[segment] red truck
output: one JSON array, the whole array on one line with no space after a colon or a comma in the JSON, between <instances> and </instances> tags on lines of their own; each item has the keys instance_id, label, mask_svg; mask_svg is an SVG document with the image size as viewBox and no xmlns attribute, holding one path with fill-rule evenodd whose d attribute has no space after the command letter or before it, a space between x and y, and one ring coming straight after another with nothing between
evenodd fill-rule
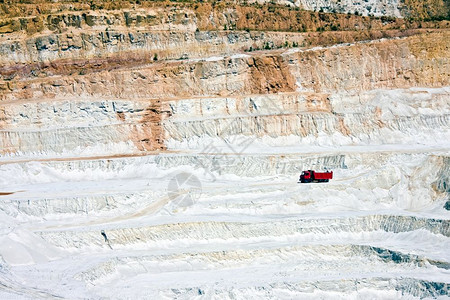
<instances>
[{"instance_id":1,"label":"red truck","mask_svg":"<svg viewBox=\"0 0 450 300\"><path fill-rule=\"evenodd\" d=\"M327 182L331 179L333 178L333 173L332 171L322 172L316 172L313 170L307 170L302 172L300 176L300 181L301 183L320 182Z\"/></svg>"}]
</instances>

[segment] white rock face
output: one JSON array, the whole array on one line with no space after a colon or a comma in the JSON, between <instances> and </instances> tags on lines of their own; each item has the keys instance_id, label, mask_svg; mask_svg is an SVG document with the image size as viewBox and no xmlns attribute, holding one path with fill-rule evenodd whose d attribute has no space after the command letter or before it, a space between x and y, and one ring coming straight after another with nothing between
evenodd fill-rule
<instances>
[{"instance_id":1,"label":"white rock face","mask_svg":"<svg viewBox=\"0 0 450 300\"><path fill-rule=\"evenodd\" d=\"M41 102L12 104L5 106L3 111L5 120L4 128L0 133L0 146L4 151L6 157L17 156L45 156L61 154L66 155L80 155L119 154L137 152L138 148L129 140L132 132L143 125L138 122L146 108L146 103L119 101L99 101L92 98L92 101L82 100L66 100L59 102L45 101ZM125 124L120 118L120 114L127 115L127 121Z\"/></svg>"},{"instance_id":2,"label":"white rock face","mask_svg":"<svg viewBox=\"0 0 450 300\"><path fill-rule=\"evenodd\" d=\"M357 13L360 15L387 16L398 17L402 17L399 8L401 5L398 0L326 0L278 0L277 3L282 4L290 5L302 8L306 10L318 11L332 13ZM266 3L270 1L264 0L255 0L247 2Z\"/></svg>"},{"instance_id":3,"label":"white rock face","mask_svg":"<svg viewBox=\"0 0 450 300\"><path fill-rule=\"evenodd\" d=\"M361 15L388 16L401 17L399 9L399 1L397 0L358 0L357 1L351 0L315 0L313 1L309 0L295 0L295 5L308 10L329 12L348 13L357 13Z\"/></svg>"}]
</instances>

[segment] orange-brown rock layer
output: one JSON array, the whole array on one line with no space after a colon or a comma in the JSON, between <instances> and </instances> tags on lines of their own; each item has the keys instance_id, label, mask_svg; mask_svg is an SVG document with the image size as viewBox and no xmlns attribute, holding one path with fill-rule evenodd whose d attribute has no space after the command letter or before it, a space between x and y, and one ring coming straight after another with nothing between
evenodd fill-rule
<instances>
[{"instance_id":1,"label":"orange-brown rock layer","mask_svg":"<svg viewBox=\"0 0 450 300\"><path fill-rule=\"evenodd\" d=\"M225 29L240 30L287 31L308 31L370 29L382 30L391 29L444 26L449 25L406 19L387 17L365 17L351 14L314 12L292 7L267 3L263 5L248 5L222 1L216 5L215 3L178 3L171 1L169 6L165 2L149 1L143 1L139 4L117 1L110 2L100 1L96 4L91 1L83 3L66 1L62 3L46 1L38 1L38 5L14 3L0 5L0 15L3 19L0 23L0 33L23 32L31 34L48 30L55 32L61 32L73 28L91 28L97 26L156 27L170 24L173 29L182 26L193 26L201 30L221 30ZM412 3L404 10L407 14L420 20L441 19L446 17L448 7L440 1L429 0L425 5L419 1Z\"/></svg>"},{"instance_id":2,"label":"orange-brown rock layer","mask_svg":"<svg viewBox=\"0 0 450 300\"><path fill-rule=\"evenodd\" d=\"M312 51L302 51L295 54L291 65L295 76L303 89L319 92L346 91L358 91L382 88L405 88L413 86L421 86L438 87L450 85L450 31L438 33L426 34L403 39L398 39L367 43L361 43L346 47L335 47L319 49Z\"/></svg>"},{"instance_id":3,"label":"orange-brown rock layer","mask_svg":"<svg viewBox=\"0 0 450 300\"><path fill-rule=\"evenodd\" d=\"M8 40L0 43L0 81L9 82L32 78L62 75L86 74L100 71L127 68L169 60L173 60L233 54L237 52L251 52L257 50L268 50L272 49L298 47L304 49L314 46L323 46L384 38L405 37L425 33L429 30L423 29L417 30L361 31L348 31L312 33L254 32L187 32L118 31L92 31L88 33L80 31L68 33L44 35L16 40Z\"/></svg>"},{"instance_id":4,"label":"orange-brown rock layer","mask_svg":"<svg viewBox=\"0 0 450 300\"><path fill-rule=\"evenodd\" d=\"M256 93L270 93L295 91L297 87L307 91L359 91L377 88L402 88L414 86L425 86L436 87L449 85L450 59L450 32L444 31L435 33L424 34L401 39L385 40L352 45L294 52L251 53L246 56L238 56L205 60L162 62L125 69L111 70L104 70L92 74L69 76L58 76L8 82L4 82L0 91L0 99L4 100L36 99L42 97L79 97L85 95L97 97L126 98L166 98L213 95L242 95Z\"/></svg>"}]
</instances>

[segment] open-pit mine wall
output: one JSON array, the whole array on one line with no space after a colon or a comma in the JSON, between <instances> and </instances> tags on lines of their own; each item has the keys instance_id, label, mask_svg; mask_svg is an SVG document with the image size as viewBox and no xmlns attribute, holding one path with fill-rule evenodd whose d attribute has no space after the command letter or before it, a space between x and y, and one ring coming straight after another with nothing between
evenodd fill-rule
<instances>
[{"instance_id":1,"label":"open-pit mine wall","mask_svg":"<svg viewBox=\"0 0 450 300\"><path fill-rule=\"evenodd\" d=\"M155 62L128 68L101 70L83 75L59 75L8 81L1 92L0 127L2 155L59 155L73 151L93 155L116 154L182 147L191 141L207 138L225 138L237 135L251 136L259 139L291 136L298 142L303 138L321 144L319 134L327 134L332 142L345 145L391 143L400 137L407 143L411 142L416 134L426 136L425 142L432 142L446 134L449 119L448 86L450 65L448 53L450 37L447 31L438 31L409 37L309 49L292 49L182 60Z\"/></svg>"},{"instance_id":2,"label":"open-pit mine wall","mask_svg":"<svg viewBox=\"0 0 450 300\"><path fill-rule=\"evenodd\" d=\"M420 9L416 1L305 1L256 4L134 1L51 1L33 1L0 7L0 298L122 299L126 298L229 299L267 298L360 299L434 298L449 296L450 260L449 184L450 156L450 37L448 21L442 19L442 1L426 1L427 8ZM297 184L299 173L308 169L333 171L333 179L327 183ZM380 13L380 18L359 16ZM412 18L412 7L421 18ZM324 13L333 10L352 14ZM300 10L297 5L317 12Z\"/></svg>"}]
</instances>

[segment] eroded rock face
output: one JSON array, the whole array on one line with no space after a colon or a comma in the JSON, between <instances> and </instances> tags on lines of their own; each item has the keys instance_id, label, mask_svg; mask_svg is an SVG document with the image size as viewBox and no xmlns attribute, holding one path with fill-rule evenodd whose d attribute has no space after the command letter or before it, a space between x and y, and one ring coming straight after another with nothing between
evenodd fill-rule
<instances>
[{"instance_id":1,"label":"eroded rock face","mask_svg":"<svg viewBox=\"0 0 450 300\"><path fill-rule=\"evenodd\" d=\"M259 53L207 59L149 63L141 65L147 61L137 61L135 67L132 59L130 69L119 68L128 60L115 61L95 60L82 62L88 70L86 75L81 74L32 79L4 81L1 96L3 100L9 100L57 95L101 95L113 97L170 97L193 95L267 93L295 91L293 78L296 78L299 88L317 92L323 91L366 90L377 88L402 88L412 86L445 86L448 81L448 61L449 35L446 31L395 40L389 40L302 51L275 52L275 54ZM3 73L17 74L14 69L10 70L4 69ZM100 69L96 72L92 72L96 65Z\"/></svg>"},{"instance_id":2,"label":"eroded rock face","mask_svg":"<svg viewBox=\"0 0 450 300\"><path fill-rule=\"evenodd\" d=\"M448 85L449 73L449 63L448 50L450 46L448 31L441 34L435 34L425 35L399 40L379 41L371 43L360 43L354 46L334 47L327 49L299 52L291 58L295 76L302 89L318 91L358 91L382 88L402 88L414 86L422 86L439 87Z\"/></svg>"},{"instance_id":3,"label":"eroded rock face","mask_svg":"<svg viewBox=\"0 0 450 300\"><path fill-rule=\"evenodd\" d=\"M195 125L179 124L175 130L170 120L177 120L177 112L167 106L167 100L186 103L196 102L195 97L200 97L220 108L224 96L237 101L247 95L275 95L281 93L291 93L295 96L277 96L271 99L272 103L282 102L287 104L272 112L273 117L262 116L258 106L248 115L240 115L234 134L265 136L289 135L302 136L315 135L322 129L330 133L337 131L346 136L357 136L365 132L377 132L380 127L387 126L400 131L399 120L377 120L386 111L378 109L363 130L357 127L359 117L337 116L336 111L329 99L341 95L363 95L379 89L408 89L412 87L425 87L441 88L449 85L449 34L446 30L398 39L378 40L370 42L309 49L293 49L176 61L133 61L125 68L126 58L116 63L103 58L84 60L84 67L89 68L88 74L64 75L64 64L53 68L60 71L61 75L31 78L22 73L22 79L5 80L0 94L2 101L1 120L3 153L46 152L58 153L79 147L93 149L97 143L101 145L121 144L128 151L149 151L167 148L166 138L179 140L188 137L203 136L203 129L212 126L197 120ZM440 115L428 116L415 115L414 126L425 127L445 123L448 117L443 109ZM298 116L301 111L286 109L299 104L311 107L311 111L326 111L325 115ZM227 104L228 117L233 116L233 108ZM90 102L90 99L102 99L103 102ZM9 68L10 74L21 74ZM372 108L366 107L367 112L372 113ZM221 116L214 115L218 123ZM91 118L97 114L102 118ZM161 126L166 121L166 127Z\"/></svg>"},{"instance_id":4,"label":"eroded rock face","mask_svg":"<svg viewBox=\"0 0 450 300\"><path fill-rule=\"evenodd\" d=\"M298 0L294 3L299 6L309 10L330 12L351 13L357 13L362 15L389 16L400 17L402 4L397 0L391 1L387 0L377 1L372 0L370 1L336 0L321 0L317 1L305 0Z\"/></svg>"},{"instance_id":5,"label":"eroded rock face","mask_svg":"<svg viewBox=\"0 0 450 300\"><path fill-rule=\"evenodd\" d=\"M161 102L157 100L148 100L137 102L119 100L113 101L87 100L64 100L56 102L42 101L31 103L15 103L4 106L1 112L1 133L0 146L3 155L21 154L43 154L48 153L57 154L75 152L92 151L94 156L109 148L115 154L128 153L133 150L138 151L148 151L165 149L161 125L161 120L170 113L161 110Z\"/></svg>"}]
</instances>

